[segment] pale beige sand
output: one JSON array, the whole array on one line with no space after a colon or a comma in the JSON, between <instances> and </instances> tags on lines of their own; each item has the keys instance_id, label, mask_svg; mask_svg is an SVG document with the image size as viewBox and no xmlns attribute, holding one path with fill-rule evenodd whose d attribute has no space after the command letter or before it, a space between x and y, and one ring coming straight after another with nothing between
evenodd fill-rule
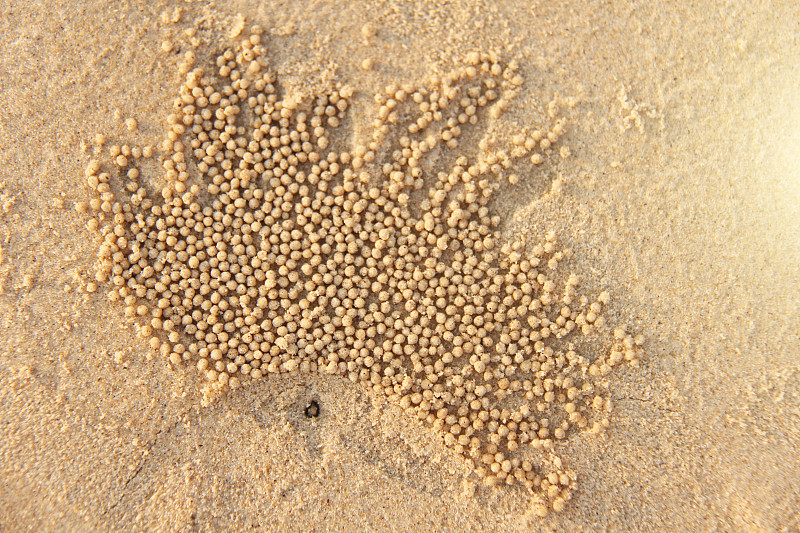
<instances>
[{"instance_id":1,"label":"pale beige sand","mask_svg":"<svg viewBox=\"0 0 800 533\"><path fill-rule=\"evenodd\" d=\"M800 531L800 65L800 6L792 1L642 3L578 1L555 3L518 1L500 2L274 2L236 1L205 9L193 3L0 2L0 321L0 531L278 530L293 531ZM141 136L156 144L177 85L177 57L161 50L205 12L204 36L225 35L241 15L267 29L272 58L288 91L310 88L332 76L352 84L359 91L352 117L374 105L368 96L394 80L416 80L472 49L493 50L520 63L526 88L496 125L505 131L540 120L553 97L577 98L567 139L572 155L552 170L565 178L559 194L551 194L544 176L525 178L519 194L503 193L497 206L513 231L540 233L552 230L575 252L570 264L590 291L608 290L613 296L612 318L647 336L646 355L639 369L623 368L612 377L613 419L606 436L574 438L562 454L579 476L579 489L563 514L534 518L521 491L476 488L468 470L416 420L343 379L314 376L264 379L202 410L194 380L182 384L122 322L122 308L77 289L91 274L94 250L72 205L89 197L82 177L95 132L132 142L123 119L136 118ZM323 414L310 422L301 413L310 397L318 398ZM378 32L365 42L360 28L368 20ZM372 71L360 69L365 58L375 59ZM173 23L176 8L186 11Z\"/></svg>"}]
</instances>

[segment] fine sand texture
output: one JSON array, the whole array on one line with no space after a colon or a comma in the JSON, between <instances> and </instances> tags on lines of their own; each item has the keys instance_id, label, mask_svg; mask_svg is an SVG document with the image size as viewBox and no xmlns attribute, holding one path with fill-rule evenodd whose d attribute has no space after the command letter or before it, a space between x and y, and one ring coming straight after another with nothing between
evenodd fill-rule
<instances>
[{"instance_id":1,"label":"fine sand texture","mask_svg":"<svg viewBox=\"0 0 800 533\"><path fill-rule=\"evenodd\" d=\"M800 37L800 6L794 1L625 2L621 1L240 1L74 2L0 0L0 531L800 531ZM189 356L154 350L147 332L126 314L126 304L108 299L113 280L96 278L102 242L91 222L99 217L93 159L110 169L117 160L112 146L152 146L157 153L140 168L158 190L173 103L193 66L217 69L216 55L248 38L254 26L283 98L312 99L335 87L353 96L330 142L345 152L371 136L388 88L430 86L481 56L514 68L496 71L503 105L479 110L452 151L433 152L425 171L451 170L458 155L471 159L521 143L538 127L562 124L539 162L529 152L503 178L486 206L497 219L497 242L555 242L565 253L554 279L560 288L571 273L580 279L580 293L604 302L596 339L575 348L597 364L582 377L595 384L601 406L559 440L540 432L510 457L538 457L567 477L532 481L502 482L502 462L464 462L469 452L433 424L381 388L360 365L324 372L278 358L272 370L223 381ZM627 342L622 364L603 369L598 355ZM542 410L568 402L557 394ZM158 302L139 301L144 314Z\"/></svg>"}]
</instances>

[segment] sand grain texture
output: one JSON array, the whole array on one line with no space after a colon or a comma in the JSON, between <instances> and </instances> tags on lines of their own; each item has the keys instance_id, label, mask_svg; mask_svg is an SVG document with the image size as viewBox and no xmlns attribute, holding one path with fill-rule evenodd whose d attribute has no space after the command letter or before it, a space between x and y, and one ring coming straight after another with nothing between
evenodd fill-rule
<instances>
[{"instance_id":1,"label":"sand grain texture","mask_svg":"<svg viewBox=\"0 0 800 533\"><path fill-rule=\"evenodd\" d=\"M419 2L233 2L205 8L194 3L12 2L0 2L0 394L0 529L7 531L173 530L384 531L800 531L800 314L800 110L796 105L800 92L800 11L794 2L701 2L691 6L590 2L543 3ZM477 489L468 469L423 426L393 405L340 378L314 376L268 377L201 409L195 381L167 371L162 359L147 360L147 343L123 325L121 307L79 290L91 276L96 251L72 205L89 198L83 175L96 133L133 143L125 118L139 122L136 137L157 145L178 83L178 54L164 52L163 42L184 43L183 31L199 22L200 41L234 35L245 22L267 28L270 58L287 90L312 91L334 78L357 87L350 127L374 105L369 96L394 80L420 80L474 49L492 50L518 62L526 82L521 94L492 127L505 134L545 118L549 100L575 98L567 140L572 155L550 168L551 175L523 177L518 193L502 190L496 204L508 231L541 235L552 229L573 252L569 268L582 274L588 292L610 291L613 317L648 338L640 369L621 369L612 376L613 417L607 434L572 439L563 455L579 476L579 488L563 513L540 520L530 514L523 491ZM307 419L302 411L312 397L323 407L319 418ZM560 191L549 191L555 176L562 176ZM366 20L377 31L361 31Z\"/></svg>"}]
</instances>

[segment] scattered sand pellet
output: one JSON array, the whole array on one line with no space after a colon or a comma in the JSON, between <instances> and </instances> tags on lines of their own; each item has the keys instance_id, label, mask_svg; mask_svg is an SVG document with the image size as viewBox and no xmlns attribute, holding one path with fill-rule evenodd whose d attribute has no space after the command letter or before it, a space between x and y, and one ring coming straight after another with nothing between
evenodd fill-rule
<instances>
[{"instance_id":1,"label":"scattered sand pellet","mask_svg":"<svg viewBox=\"0 0 800 533\"><path fill-rule=\"evenodd\" d=\"M375 36L377 33L377 28L373 24L369 23L365 23L361 28L361 34L364 39L368 39Z\"/></svg>"}]
</instances>

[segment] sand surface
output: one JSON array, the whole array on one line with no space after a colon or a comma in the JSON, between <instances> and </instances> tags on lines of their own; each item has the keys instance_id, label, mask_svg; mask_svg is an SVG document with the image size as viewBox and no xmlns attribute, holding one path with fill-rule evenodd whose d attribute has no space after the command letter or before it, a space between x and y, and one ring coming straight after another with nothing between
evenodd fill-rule
<instances>
[{"instance_id":1,"label":"sand surface","mask_svg":"<svg viewBox=\"0 0 800 533\"><path fill-rule=\"evenodd\" d=\"M800 531L800 7L794 1L711 2L470 2L329 1L297 2L70 2L0 2L0 531ZM83 176L97 132L119 142L159 142L179 80L177 52L164 52L164 41L187 47L186 28L198 28L198 58L224 46L243 24L264 26L266 45L286 91L309 92L335 78L356 88L351 127L376 106L370 96L392 81L421 80L472 50L491 51L520 64L524 90L502 116L487 126L509 134L547 115L549 101L567 102L569 156L525 178L515 191L502 190L495 205L508 231L539 236L551 230L574 252L568 263L589 291L611 293L610 317L647 338L640 368L623 367L611 376L613 411L608 432L569 439L561 454L579 477L578 489L563 513L534 517L524 490L482 488L468 469L425 426L395 405L344 379L314 375L271 376L230 393L209 407L201 407L196 378L170 370L124 322L122 307L81 289L91 277L96 249L73 205L90 197ZM308 420L302 411L312 397L321 405L321 416ZM129 117L139 122L135 135L124 126ZM362 28L367 22L377 31L366 39Z\"/></svg>"}]
</instances>

